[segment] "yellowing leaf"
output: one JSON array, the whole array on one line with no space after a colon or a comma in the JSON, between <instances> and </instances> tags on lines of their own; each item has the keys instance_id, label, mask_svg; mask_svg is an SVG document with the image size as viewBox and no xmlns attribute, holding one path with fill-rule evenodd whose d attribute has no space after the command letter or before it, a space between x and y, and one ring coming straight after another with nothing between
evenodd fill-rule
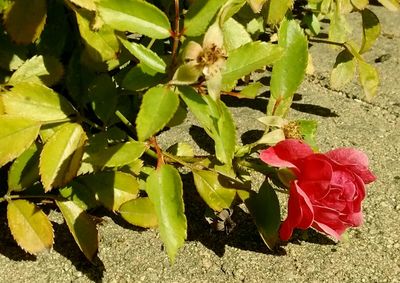
<instances>
[{"instance_id":1,"label":"yellowing leaf","mask_svg":"<svg viewBox=\"0 0 400 283\"><path fill-rule=\"evenodd\" d=\"M399 11L400 9L400 2L397 0L378 0L380 3L388 9L392 11Z\"/></svg>"},{"instance_id":2,"label":"yellowing leaf","mask_svg":"<svg viewBox=\"0 0 400 283\"><path fill-rule=\"evenodd\" d=\"M14 84L31 82L40 84L43 83L49 86L53 85L58 82L61 78L64 72L63 66L56 58L49 56L44 57L41 55L38 56L36 55L23 63L12 75L7 84Z\"/></svg>"},{"instance_id":3,"label":"yellowing leaf","mask_svg":"<svg viewBox=\"0 0 400 283\"><path fill-rule=\"evenodd\" d=\"M31 83L20 83L16 85L9 91L2 94L2 99L6 113L39 121L48 121L64 119L73 114L75 114L75 111L70 103L62 96L58 94L51 89L41 84Z\"/></svg>"},{"instance_id":4,"label":"yellowing leaf","mask_svg":"<svg viewBox=\"0 0 400 283\"><path fill-rule=\"evenodd\" d=\"M28 44L34 42L40 35L43 30L45 24L46 18L46 0L14 0L10 6L7 9L4 15L4 21L6 29L8 33L15 42L22 44Z\"/></svg>"},{"instance_id":5,"label":"yellowing leaf","mask_svg":"<svg viewBox=\"0 0 400 283\"><path fill-rule=\"evenodd\" d=\"M80 166L83 153L83 146L87 138L83 128L78 124L70 124L66 124L51 137L44 146L40 158L40 174L42 183L46 191L50 190L54 187L63 186L73 179L76 175Z\"/></svg>"},{"instance_id":6,"label":"yellowing leaf","mask_svg":"<svg viewBox=\"0 0 400 283\"><path fill-rule=\"evenodd\" d=\"M220 175L214 172L206 170L193 170L193 175L196 188L202 198L207 204L211 208L216 211L222 211L223 209L230 208L235 198L236 194L236 189L222 185L219 180Z\"/></svg>"},{"instance_id":7,"label":"yellowing leaf","mask_svg":"<svg viewBox=\"0 0 400 283\"><path fill-rule=\"evenodd\" d=\"M361 47L359 53L361 54L369 50L371 47L375 42L379 36L381 31L381 28L380 23L378 18L373 12L368 9L364 9L361 13L362 14L363 32L362 42Z\"/></svg>"},{"instance_id":8,"label":"yellowing leaf","mask_svg":"<svg viewBox=\"0 0 400 283\"><path fill-rule=\"evenodd\" d=\"M268 4L267 5L267 22L270 24L276 24L280 22L284 19L285 15L290 8L292 8L294 0L269 0Z\"/></svg>"},{"instance_id":9,"label":"yellowing leaf","mask_svg":"<svg viewBox=\"0 0 400 283\"><path fill-rule=\"evenodd\" d=\"M331 73L331 85L334 89L338 89L346 84L351 81L354 77L356 69L356 60L352 54L346 49L341 52L337 56L335 64Z\"/></svg>"},{"instance_id":10,"label":"yellowing leaf","mask_svg":"<svg viewBox=\"0 0 400 283\"><path fill-rule=\"evenodd\" d=\"M369 1L367 0L351 0L351 4L355 6L358 10L362 10L366 8L369 3Z\"/></svg>"},{"instance_id":11,"label":"yellowing leaf","mask_svg":"<svg viewBox=\"0 0 400 283\"><path fill-rule=\"evenodd\" d=\"M44 212L34 204L22 199L20 200L9 200L7 208L7 213L8 225L13 236L19 246L29 253L36 254L44 250L52 248L54 235L51 223Z\"/></svg>"},{"instance_id":12,"label":"yellowing leaf","mask_svg":"<svg viewBox=\"0 0 400 283\"><path fill-rule=\"evenodd\" d=\"M142 198L134 199L125 203L121 205L118 211L124 219L128 222L132 224L141 227L146 228L157 227L158 223L156 212L153 204L147 196Z\"/></svg>"},{"instance_id":13,"label":"yellowing leaf","mask_svg":"<svg viewBox=\"0 0 400 283\"><path fill-rule=\"evenodd\" d=\"M147 179L146 184L146 191L150 199L154 205L159 225L160 236L165 246L166 250L171 262L174 262L177 251L183 245L187 235L187 221L184 212L183 193L182 182L178 171L172 165L162 165L160 168L152 172Z\"/></svg>"},{"instance_id":14,"label":"yellowing leaf","mask_svg":"<svg viewBox=\"0 0 400 283\"><path fill-rule=\"evenodd\" d=\"M17 117L6 115L2 115L0 118L0 167L19 156L21 154L32 144L38 135L40 127L40 123L27 119L21 117Z\"/></svg>"},{"instance_id":15,"label":"yellowing leaf","mask_svg":"<svg viewBox=\"0 0 400 283\"><path fill-rule=\"evenodd\" d=\"M379 76L377 71L376 68L369 64L364 61L359 60L358 63L359 76L360 82L364 90L364 92L368 101L370 101L376 96L379 83Z\"/></svg>"},{"instance_id":16,"label":"yellowing leaf","mask_svg":"<svg viewBox=\"0 0 400 283\"><path fill-rule=\"evenodd\" d=\"M155 6L145 1L137 0L120 0L116 1L112 0L99 0L97 3L99 13L104 22L113 28L120 31L126 31L138 33L154 38L161 39L169 37L171 28L168 18L164 13Z\"/></svg>"},{"instance_id":17,"label":"yellowing leaf","mask_svg":"<svg viewBox=\"0 0 400 283\"><path fill-rule=\"evenodd\" d=\"M92 260L96 253L98 248L98 234L97 229L95 224L89 217L85 212L85 211L72 201L56 201L57 206L59 207L69 229L80 249L89 260Z\"/></svg>"},{"instance_id":18,"label":"yellowing leaf","mask_svg":"<svg viewBox=\"0 0 400 283\"><path fill-rule=\"evenodd\" d=\"M78 6L86 9L91 11L95 11L96 9L95 1L93 0L67 0L74 4Z\"/></svg>"}]
</instances>

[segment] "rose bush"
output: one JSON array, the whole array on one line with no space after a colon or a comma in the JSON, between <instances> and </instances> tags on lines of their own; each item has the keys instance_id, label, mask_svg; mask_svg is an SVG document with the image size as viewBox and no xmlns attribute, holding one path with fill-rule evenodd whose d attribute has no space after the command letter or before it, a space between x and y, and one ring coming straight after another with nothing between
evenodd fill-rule
<instances>
[{"instance_id":1,"label":"rose bush","mask_svg":"<svg viewBox=\"0 0 400 283\"><path fill-rule=\"evenodd\" d=\"M289 168L294 174L294 179L290 181L290 191L288 205L288 214L280 229L279 233L282 240L288 240L295 228L304 229L312 227L331 236L339 241L341 235L347 228L361 225L363 220L361 204L365 196L365 184L372 182L377 178L368 170L368 159L365 154L357 150L349 148L341 148L330 151L324 154L314 153L308 145L298 140L287 139L261 152L260 157L264 162L272 166Z\"/></svg>"}]
</instances>

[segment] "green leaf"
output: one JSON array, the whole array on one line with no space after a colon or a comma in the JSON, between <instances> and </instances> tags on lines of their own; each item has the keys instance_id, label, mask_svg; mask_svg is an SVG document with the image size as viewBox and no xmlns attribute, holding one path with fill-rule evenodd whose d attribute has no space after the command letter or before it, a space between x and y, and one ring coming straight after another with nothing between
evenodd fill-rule
<instances>
[{"instance_id":1,"label":"green leaf","mask_svg":"<svg viewBox=\"0 0 400 283\"><path fill-rule=\"evenodd\" d=\"M247 0L247 2L250 6L254 13L259 13L261 10L263 6L266 2L268 0Z\"/></svg>"},{"instance_id":2,"label":"green leaf","mask_svg":"<svg viewBox=\"0 0 400 283\"><path fill-rule=\"evenodd\" d=\"M242 98L253 99L257 96L261 94L261 91L264 86L262 83L258 82L254 82L254 83L249 84L243 88L240 92L239 97Z\"/></svg>"},{"instance_id":3,"label":"green leaf","mask_svg":"<svg viewBox=\"0 0 400 283\"><path fill-rule=\"evenodd\" d=\"M267 9L266 17L268 24L277 24L283 20L287 11L293 7L293 4L294 0L269 0L267 6L266 5Z\"/></svg>"},{"instance_id":4,"label":"green leaf","mask_svg":"<svg viewBox=\"0 0 400 283\"><path fill-rule=\"evenodd\" d=\"M174 92L168 87L155 87L148 90L144 95L136 121L136 128L139 140L143 141L147 139L155 134L164 127L170 121L177 109L179 105L179 100L178 95Z\"/></svg>"},{"instance_id":5,"label":"green leaf","mask_svg":"<svg viewBox=\"0 0 400 283\"><path fill-rule=\"evenodd\" d=\"M361 11L362 18L363 32L362 42L361 47L359 53L361 54L369 50L375 42L379 36L381 32L381 28L380 23L378 18L373 12L368 9L365 9Z\"/></svg>"},{"instance_id":6,"label":"green leaf","mask_svg":"<svg viewBox=\"0 0 400 283\"><path fill-rule=\"evenodd\" d=\"M96 199L108 209L114 211L118 210L121 205L126 202L137 198L139 191L139 184L133 176L129 174L116 171L118 172L102 172L94 174L86 175L78 179L78 182L84 184L88 188L94 192Z\"/></svg>"},{"instance_id":7,"label":"green leaf","mask_svg":"<svg viewBox=\"0 0 400 283\"><path fill-rule=\"evenodd\" d=\"M94 191L89 187L85 184L79 182L79 177L71 182L65 187L59 190L60 195L66 199L74 202L74 203L85 211L100 206L99 202L96 198Z\"/></svg>"},{"instance_id":8,"label":"green leaf","mask_svg":"<svg viewBox=\"0 0 400 283\"><path fill-rule=\"evenodd\" d=\"M119 38L121 42L128 51L139 60L141 64L154 71L157 72L161 73L165 73L166 64L158 55L158 54L149 49L142 45L134 42L130 42L124 38L120 37Z\"/></svg>"},{"instance_id":9,"label":"green leaf","mask_svg":"<svg viewBox=\"0 0 400 283\"><path fill-rule=\"evenodd\" d=\"M34 83L20 83L12 87L10 91L3 93L1 96L4 106L6 114L14 115L39 121L50 121L64 119L71 115L76 113L74 109L67 99L53 91L53 90L43 85Z\"/></svg>"},{"instance_id":10,"label":"green leaf","mask_svg":"<svg viewBox=\"0 0 400 283\"><path fill-rule=\"evenodd\" d=\"M83 146L87 138L83 129L79 124L73 123L69 123L62 126L45 144L41 153L40 160L40 170L41 180L46 192L51 190L54 187L63 186L73 179L76 175L80 166L83 153Z\"/></svg>"},{"instance_id":11,"label":"green leaf","mask_svg":"<svg viewBox=\"0 0 400 283\"><path fill-rule=\"evenodd\" d=\"M337 8L341 6L336 4L336 8L330 19L329 32L329 40L342 43L346 42L351 31L351 29L347 20L346 19L345 15L341 13L340 9Z\"/></svg>"},{"instance_id":12,"label":"green leaf","mask_svg":"<svg viewBox=\"0 0 400 283\"><path fill-rule=\"evenodd\" d=\"M239 194L239 195L245 203L245 204L253 218L261 237L270 250L273 250L277 242L278 238L278 232L280 224L280 206L278 198L274 190L268 182L269 181L265 181L259 189L258 193L254 193L254 192L249 195L245 194Z\"/></svg>"},{"instance_id":13,"label":"green leaf","mask_svg":"<svg viewBox=\"0 0 400 283\"><path fill-rule=\"evenodd\" d=\"M364 94L365 94L367 100L370 101L376 96L379 83L379 76L376 68L373 66L369 64L364 61L359 60L358 62L359 78L361 84L364 90Z\"/></svg>"},{"instance_id":14,"label":"green leaf","mask_svg":"<svg viewBox=\"0 0 400 283\"><path fill-rule=\"evenodd\" d=\"M95 224L89 216L85 211L72 201L58 201L57 199L56 203L62 213L67 225L69 229L80 249L83 252L87 259L91 261L94 257L98 249L98 232Z\"/></svg>"},{"instance_id":15,"label":"green leaf","mask_svg":"<svg viewBox=\"0 0 400 283\"><path fill-rule=\"evenodd\" d=\"M146 144L142 142L130 141L131 142L122 143L107 147L94 152L90 152L88 159L84 161L92 164L101 168L110 167L120 167L131 163L141 157L144 152L146 148Z\"/></svg>"},{"instance_id":16,"label":"green leaf","mask_svg":"<svg viewBox=\"0 0 400 283\"><path fill-rule=\"evenodd\" d=\"M12 75L8 83L9 84L27 83L30 82L40 84L42 83L48 86L54 85L60 80L63 75L64 71L63 66L55 57L49 56L36 55L31 58L23 63Z\"/></svg>"},{"instance_id":17,"label":"green leaf","mask_svg":"<svg viewBox=\"0 0 400 283\"><path fill-rule=\"evenodd\" d=\"M91 83L88 90L88 95L91 102L92 107L96 115L106 124L108 123L112 115L114 115L118 101L118 95L117 91L116 86L111 77L107 74L101 74L94 79Z\"/></svg>"},{"instance_id":18,"label":"green leaf","mask_svg":"<svg viewBox=\"0 0 400 283\"><path fill-rule=\"evenodd\" d=\"M176 168L170 165L162 165L161 167L151 173L147 179L146 184L146 191L150 199L154 205L159 225L160 236L165 246L166 250L171 262L173 263L178 250L184 243L187 236L187 221L184 212L183 191L181 178Z\"/></svg>"},{"instance_id":19,"label":"green leaf","mask_svg":"<svg viewBox=\"0 0 400 283\"><path fill-rule=\"evenodd\" d=\"M312 13L308 13L303 17L303 21L307 26L310 31L311 31L312 35L316 36L320 33L321 29L321 25L319 20L317 16L316 15Z\"/></svg>"},{"instance_id":20,"label":"green leaf","mask_svg":"<svg viewBox=\"0 0 400 283\"><path fill-rule=\"evenodd\" d=\"M22 154L34 141L38 135L40 127L40 124L36 121L34 121L20 117L15 117L6 115L2 115L0 118L0 130L1 128L0 137L0 167L11 161Z\"/></svg>"},{"instance_id":21,"label":"green leaf","mask_svg":"<svg viewBox=\"0 0 400 283\"><path fill-rule=\"evenodd\" d=\"M255 41L246 44L230 52L226 61L225 68L222 73L223 77L223 83L228 84L245 76L258 69L262 68L267 65L270 65L277 61L281 56L283 50L275 45L259 41Z\"/></svg>"},{"instance_id":22,"label":"green leaf","mask_svg":"<svg viewBox=\"0 0 400 283\"><path fill-rule=\"evenodd\" d=\"M172 80L171 83L177 85L189 85L194 83L198 81L199 78L202 74L202 70L197 63L192 61L184 64L178 67L178 69L176 70Z\"/></svg>"},{"instance_id":23,"label":"green leaf","mask_svg":"<svg viewBox=\"0 0 400 283\"><path fill-rule=\"evenodd\" d=\"M228 1L226 0L198 0L193 2L185 16L184 25L184 34L191 37L198 36L204 34L208 26L221 6Z\"/></svg>"},{"instance_id":24,"label":"green leaf","mask_svg":"<svg viewBox=\"0 0 400 283\"><path fill-rule=\"evenodd\" d=\"M294 93L300 85L305 75L308 62L308 44L307 39L299 25L295 20L284 20L281 25L278 34L278 45L284 49L283 56L274 64L271 79L271 84L270 88L271 92L271 98L268 105L267 115L283 116L286 115L291 103Z\"/></svg>"},{"instance_id":25,"label":"green leaf","mask_svg":"<svg viewBox=\"0 0 400 283\"><path fill-rule=\"evenodd\" d=\"M30 186L36 181L39 180L39 160L41 147L38 144L34 143L15 160L11 166L8 172L8 192L15 191L21 191Z\"/></svg>"},{"instance_id":26,"label":"green leaf","mask_svg":"<svg viewBox=\"0 0 400 283\"><path fill-rule=\"evenodd\" d=\"M244 45L252 41L251 37L250 36L243 25L238 22L232 18L230 18L223 24L222 29L223 33L224 45L228 52L234 49L236 49L243 45Z\"/></svg>"},{"instance_id":27,"label":"green leaf","mask_svg":"<svg viewBox=\"0 0 400 283\"><path fill-rule=\"evenodd\" d=\"M378 0L381 4L391 11L399 11L400 9L400 2L397 0Z\"/></svg>"},{"instance_id":28,"label":"green leaf","mask_svg":"<svg viewBox=\"0 0 400 283\"><path fill-rule=\"evenodd\" d=\"M140 65L141 64L139 64L134 67L128 72L123 80L122 85L122 87L128 90L134 91L138 91L153 87L161 83L164 78L163 74L158 73L153 75L147 74L149 73L144 72Z\"/></svg>"},{"instance_id":29,"label":"green leaf","mask_svg":"<svg viewBox=\"0 0 400 283\"><path fill-rule=\"evenodd\" d=\"M228 187L221 184L220 180L224 177L218 174L218 173L206 170L194 170L192 171L196 188L202 198L207 204L211 208L215 211L221 211L224 209L230 208L235 198L236 194L236 189L232 187Z\"/></svg>"},{"instance_id":30,"label":"green leaf","mask_svg":"<svg viewBox=\"0 0 400 283\"><path fill-rule=\"evenodd\" d=\"M40 35L43 30L45 24L47 11L46 6L46 0L14 0L7 8L4 15L4 24L7 31L10 36L16 43L23 44L28 44L34 42Z\"/></svg>"},{"instance_id":31,"label":"green leaf","mask_svg":"<svg viewBox=\"0 0 400 283\"><path fill-rule=\"evenodd\" d=\"M193 157L194 157L194 151L193 147L189 144L185 142L178 142L168 148L167 151L168 152L176 156Z\"/></svg>"},{"instance_id":32,"label":"green leaf","mask_svg":"<svg viewBox=\"0 0 400 283\"><path fill-rule=\"evenodd\" d=\"M116 59L120 49L119 41L118 40L113 29L107 25L103 25L100 29L96 31L91 29L91 23L93 19L93 15L89 11L81 9L74 9L80 33L85 43L87 52L90 56L95 62L105 62L111 60Z\"/></svg>"},{"instance_id":33,"label":"green leaf","mask_svg":"<svg viewBox=\"0 0 400 283\"><path fill-rule=\"evenodd\" d=\"M86 9L92 11L96 11L96 7L95 0L67 0L74 4L78 6Z\"/></svg>"},{"instance_id":34,"label":"green leaf","mask_svg":"<svg viewBox=\"0 0 400 283\"><path fill-rule=\"evenodd\" d=\"M359 10L363 10L364 9L368 6L369 2L369 0L351 0L351 4Z\"/></svg>"},{"instance_id":35,"label":"green leaf","mask_svg":"<svg viewBox=\"0 0 400 283\"><path fill-rule=\"evenodd\" d=\"M338 54L335 64L332 70L330 80L332 88L336 89L340 88L352 80L354 77L356 69L356 60L352 54L346 49Z\"/></svg>"},{"instance_id":36,"label":"green leaf","mask_svg":"<svg viewBox=\"0 0 400 283\"><path fill-rule=\"evenodd\" d=\"M120 31L128 31L134 33L139 33L153 38L160 39L168 38L170 35L171 26L167 16L155 6L147 2L139 0L121 0L117 1L109 0L100 0L96 2L98 10L104 22L113 28Z\"/></svg>"},{"instance_id":37,"label":"green leaf","mask_svg":"<svg viewBox=\"0 0 400 283\"><path fill-rule=\"evenodd\" d=\"M315 152L318 152L318 146L316 140L316 135L318 123L314 120L296 120L297 124L299 128L299 131L303 138L306 143L310 145Z\"/></svg>"},{"instance_id":38,"label":"green leaf","mask_svg":"<svg viewBox=\"0 0 400 283\"><path fill-rule=\"evenodd\" d=\"M51 223L44 212L34 204L29 202L26 200L19 199L19 200L8 200L7 213L8 225L14 238L20 247L31 254L36 254L44 250L48 250L52 247L54 238L53 229Z\"/></svg>"},{"instance_id":39,"label":"green leaf","mask_svg":"<svg viewBox=\"0 0 400 283\"><path fill-rule=\"evenodd\" d=\"M143 198L134 199L122 204L118 210L122 217L124 219L131 224L141 227L146 228L157 227L158 223L156 211L153 204L148 197L141 197Z\"/></svg>"}]
</instances>

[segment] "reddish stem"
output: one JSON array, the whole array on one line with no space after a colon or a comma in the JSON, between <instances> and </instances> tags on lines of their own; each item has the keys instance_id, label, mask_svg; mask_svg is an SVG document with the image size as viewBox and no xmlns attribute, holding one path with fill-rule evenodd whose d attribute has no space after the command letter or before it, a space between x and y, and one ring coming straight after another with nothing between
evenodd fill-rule
<instances>
[{"instance_id":1,"label":"reddish stem","mask_svg":"<svg viewBox=\"0 0 400 283\"><path fill-rule=\"evenodd\" d=\"M158 169L163 165L165 164L164 157L164 156L159 146L155 137L154 136L150 138L150 142L153 147L155 148L157 156L157 169Z\"/></svg>"}]
</instances>

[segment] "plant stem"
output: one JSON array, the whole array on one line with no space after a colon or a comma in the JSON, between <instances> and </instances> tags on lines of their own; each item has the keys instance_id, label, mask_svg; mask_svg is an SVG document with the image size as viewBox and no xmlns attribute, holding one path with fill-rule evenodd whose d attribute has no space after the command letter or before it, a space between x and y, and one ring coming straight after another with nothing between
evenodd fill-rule
<instances>
[{"instance_id":1,"label":"plant stem","mask_svg":"<svg viewBox=\"0 0 400 283\"><path fill-rule=\"evenodd\" d=\"M157 158L157 169L158 169L163 165L165 164L163 152L161 150L157 142L156 137L154 137L154 136L150 138L150 142L155 149L156 150Z\"/></svg>"},{"instance_id":2,"label":"plant stem","mask_svg":"<svg viewBox=\"0 0 400 283\"><path fill-rule=\"evenodd\" d=\"M179 0L175 0L175 30L172 32L173 38L172 58L171 69L171 75L175 69L177 58L177 54L179 45L180 37L181 37L180 30L180 13Z\"/></svg>"},{"instance_id":3,"label":"plant stem","mask_svg":"<svg viewBox=\"0 0 400 283\"><path fill-rule=\"evenodd\" d=\"M118 110L115 113L116 115L121 121L122 122L129 128L133 128L133 126L131 122Z\"/></svg>"},{"instance_id":4,"label":"plant stem","mask_svg":"<svg viewBox=\"0 0 400 283\"><path fill-rule=\"evenodd\" d=\"M309 42L321 43L333 45L342 47L346 47L344 43L337 42L325 39L315 38L309 38Z\"/></svg>"},{"instance_id":5,"label":"plant stem","mask_svg":"<svg viewBox=\"0 0 400 283\"><path fill-rule=\"evenodd\" d=\"M50 195L45 194L47 195L5 195L5 196L0 198L0 203L8 200L17 199L46 199L59 200L64 199L64 198L54 195Z\"/></svg>"},{"instance_id":6,"label":"plant stem","mask_svg":"<svg viewBox=\"0 0 400 283\"><path fill-rule=\"evenodd\" d=\"M60 119L56 120L46 121L42 122L42 125L47 125L58 124L70 122L74 122L74 120L70 118L63 118L65 119Z\"/></svg>"}]
</instances>

